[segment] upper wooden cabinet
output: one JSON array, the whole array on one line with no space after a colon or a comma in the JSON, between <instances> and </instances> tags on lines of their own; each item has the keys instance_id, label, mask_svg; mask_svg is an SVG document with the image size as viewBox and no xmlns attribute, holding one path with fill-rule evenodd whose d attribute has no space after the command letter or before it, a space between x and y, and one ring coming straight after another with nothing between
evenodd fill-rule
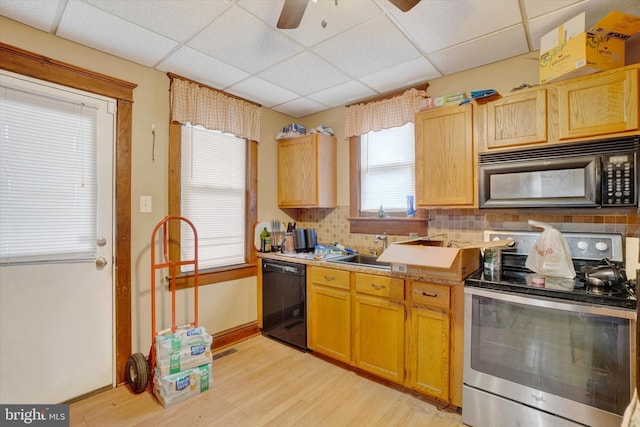
<instances>
[{"instance_id":1,"label":"upper wooden cabinet","mask_svg":"<svg viewBox=\"0 0 640 427\"><path fill-rule=\"evenodd\" d=\"M487 148L491 149L525 145L543 142L547 142L547 89L538 89L509 96L487 103Z\"/></svg>"},{"instance_id":2,"label":"upper wooden cabinet","mask_svg":"<svg viewBox=\"0 0 640 427\"><path fill-rule=\"evenodd\" d=\"M639 126L638 105L639 94L638 89L638 67L631 68L628 67L562 82L556 84L559 95L559 135L561 140L602 135L637 130Z\"/></svg>"},{"instance_id":3,"label":"upper wooden cabinet","mask_svg":"<svg viewBox=\"0 0 640 427\"><path fill-rule=\"evenodd\" d=\"M337 156L336 137L317 133L298 137L278 140L278 206L282 208L331 208L336 207L337 199Z\"/></svg>"},{"instance_id":4,"label":"upper wooden cabinet","mask_svg":"<svg viewBox=\"0 0 640 427\"><path fill-rule=\"evenodd\" d=\"M474 173L474 146L473 141L472 104L467 104L462 106L444 107L417 113L415 117L416 155L415 161L416 173L416 203L418 207L453 206L462 206L473 207L475 198Z\"/></svg>"}]
</instances>

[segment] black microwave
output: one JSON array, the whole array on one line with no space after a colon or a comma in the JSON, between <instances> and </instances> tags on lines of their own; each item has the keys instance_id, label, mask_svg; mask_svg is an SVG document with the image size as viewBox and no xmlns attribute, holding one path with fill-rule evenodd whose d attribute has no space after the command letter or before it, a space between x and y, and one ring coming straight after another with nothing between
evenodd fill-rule
<instances>
[{"instance_id":1,"label":"black microwave","mask_svg":"<svg viewBox=\"0 0 640 427\"><path fill-rule=\"evenodd\" d=\"M550 147L525 149L507 152L480 154L479 159L478 179L479 189L479 208L518 208L603 207L638 207L638 160L640 145L640 135L628 138L618 138L566 145L557 145Z\"/></svg>"}]
</instances>

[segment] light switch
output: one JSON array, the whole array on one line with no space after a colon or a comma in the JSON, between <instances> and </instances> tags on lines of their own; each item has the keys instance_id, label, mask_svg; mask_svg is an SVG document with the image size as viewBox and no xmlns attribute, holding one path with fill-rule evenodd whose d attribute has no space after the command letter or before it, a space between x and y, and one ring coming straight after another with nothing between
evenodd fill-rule
<instances>
[{"instance_id":1,"label":"light switch","mask_svg":"<svg viewBox=\"0 0 640 427\"><path fill-rule=\"evenodd\" d=\"M152 196L142 195L140 196L139 205L139 209L140 213L152 213Z\"/></svg>"}]
</instances>

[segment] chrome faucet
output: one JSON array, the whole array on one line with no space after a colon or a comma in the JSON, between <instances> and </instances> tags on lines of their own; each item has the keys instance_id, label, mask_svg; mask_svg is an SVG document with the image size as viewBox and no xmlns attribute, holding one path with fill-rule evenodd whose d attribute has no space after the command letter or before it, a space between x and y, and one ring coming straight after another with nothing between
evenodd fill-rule
<instances>
[{"instance_id":1,"label":"chrome faucet","mask_svg":"<svg viewBox=\"0 0 640 427\"><path fill-rule=\"evenodd\" d=\"M380 241L382 241L382 251L386 250L387 247L388 237L386 233L386 232L382 234L384 235L378 235L380 234L375 235L374 240L374 244L376 244Z\"/></svg>"}]
</instances>

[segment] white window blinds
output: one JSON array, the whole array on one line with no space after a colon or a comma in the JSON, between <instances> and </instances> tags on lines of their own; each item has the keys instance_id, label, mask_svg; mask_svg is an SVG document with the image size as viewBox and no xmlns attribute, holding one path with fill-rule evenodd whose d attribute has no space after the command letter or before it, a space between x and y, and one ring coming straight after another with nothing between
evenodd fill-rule
<instances>
[{"instance_id":1,"label":"white window blinds","mask_svg":"<svg viewBox=\"0 0 640 427\"><path fill-rule=\"evenodd\" d=\"M199 269L212 268L245 263L245 224L246 140L226 134L188 125L182 125L181 150L181 215L189 219L195 225L198 235ZM193 259L193 236L190 227L182 225L181 236L181 259ZM192 271L194 266L185 266L182 271Z\"/></svg>"},{"instance_id":2,"label":"white window blinds","mask_svg":"<svg viewBox=\"0 0 640 427\"><path fill-rule=\"evenodd\" d=\"M370 132L360 136L360 146L361 212L377 212L382 204L385 212L405 212L407 207L406 195L414 195L415 181L415 159L414 124L410 122L403 126L377 131Z\"/></svg>"},{"instance_id":3,"label":"white window blinds","mask_svg":"<svg viewBox=\"0 0 640 427\"><path fill-rule=\"evenodd\" d=\"M22 87L6 86L9 79L4 77L0 86L0 263L47 262L94 260L96 251L96 215L97 193L96 164L96 106L67 100L46 92L33 92Z\"/></svg>"}]
</instances>

